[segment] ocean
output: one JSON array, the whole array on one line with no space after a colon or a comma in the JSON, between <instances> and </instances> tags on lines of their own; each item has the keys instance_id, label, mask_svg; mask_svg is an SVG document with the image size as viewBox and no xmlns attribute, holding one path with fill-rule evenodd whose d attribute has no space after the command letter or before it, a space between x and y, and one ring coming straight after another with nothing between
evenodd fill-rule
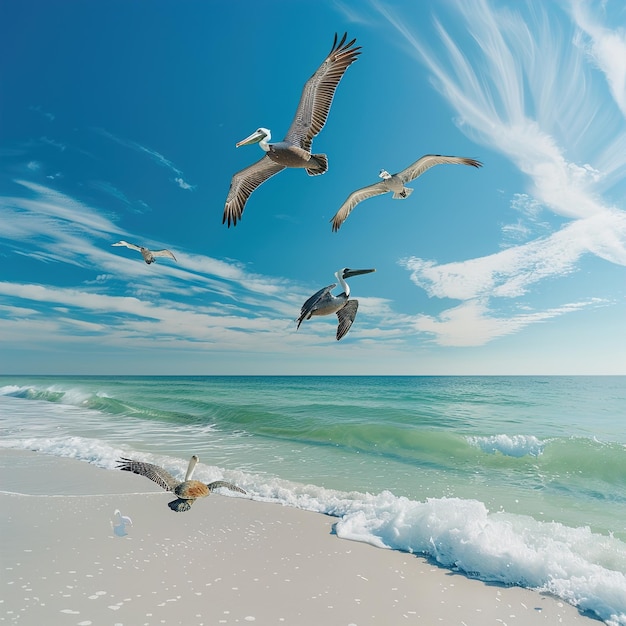
<instances>
[{"instance_id":1,"label":"ocean","mask_svg":"<svg viewBox=\"0 0 626 626\"><path fill-rule=\"evenodd\" d=\"M0 376L0 447L24 449L81 460L112 470L120 456L158 463L177 475L184 474L190 455L201 457L195 478L208 481L224 478L246 489L251 497L337 516L337 536L419 554L474 578L550 591L611 625L626 625L626 377L303 377L299 376L201 377L64 377Z\"/></svg>"}]
</instances>

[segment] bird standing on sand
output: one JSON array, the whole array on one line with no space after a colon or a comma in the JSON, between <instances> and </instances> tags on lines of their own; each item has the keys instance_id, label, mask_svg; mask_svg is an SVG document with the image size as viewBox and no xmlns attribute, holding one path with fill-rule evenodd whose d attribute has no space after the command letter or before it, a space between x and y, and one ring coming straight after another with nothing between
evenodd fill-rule
<instances>
[{"instance_id":1,"label":"bird standing on sand","mask_svg":"<svg viewBox=\"0 0 626 626\"><path fill-rule=\"evenodd\" d=\"M115 535L122 537L128 535L126 528L127 525L133 526L132 518L123 515L119 509L115 509L114 514L114 520L111 524Z\"/></svg>"},{"instance_id":2,"label":"bird standing on sand","mask_svg":"<svg viewBox=\"0 0 626 626\"><path fill-rule=\"evenodd\" d=\"M197 498L206 497L214 490L223 487L233 491L245 494L244 490L230 483L223 481L216 481L206 484L200 481L190 479L199 460L198 455L193 455L190 460L184 481L179 481L164 469L154 464L123 458L117 461L118 469L135 473L147 477L167 491L172 491L178 498L167 504L173 511L180 512L188 511Z\"/></svg>"},{"instance_id":3,"label":"bird standing on sand","mask_svg":"<svg viewBox=\"0 0 626 626\"><path fill-rule=\"evenodd\" d=\"M124 246L140 252L146 264L150 264L156 261L155 257L167 257L177 261L177 260L172 252L166 249L152 251L145 247L139 246L122 240L111 245L114 246Z\"/></svg>"},{"instance_id":4,"label":"bird standing on sand","mask_svg":"<svg viewBox=\"0 0 626 626\"><path fill-rule=\"evenodd\" d=\"M287 167L296 168L305 168L308 174L313 176L325 173L328 168L327 156L323 154L311 154L311 148L313 139L325 125L335 91L346 70L356 59L359 54L360 47L352 47L356 38L346 44L347 32L338 43L336 33L331 51L317 70L305 84L295 116L283 141L270 144L271 134L267 128L259 128L247 138L237 143L235 147L258 143L265 153L264 157L252 165L234 174L225 205L222 223L235 226L241 218L246 202L255 189L271 177Z\"/></svg>"},{"instance_id":5,"label":"bird standing on sand","mask_svg":"<svg viewBox=\"0 0 626 626\"><path fill-rule=\"evenodd\" d=\"M351 193L331 220L333 233L337 231L357 204L366 199L389 192L393 192L393 199L405 199L413 192L413 188L408 188L404 184L415 179L433 166L441 164L462 164L478 168L482 166L482 163L474 159L462 157L438 155L424 155L410 166L395 174L391 175L386 170L382 169L379 174L382 181L357 190Z\"/></svg>"},{"instance_id":6,"label":"bird standing on sand","mask_svg":"<svg viewBox=\"0 0 626 626\"><path fill-rule=\"evenodd\" d=\"M297 330L303 321L309 319L313 316L321 316L335 313L338 318L338 325L336 339L340 340L349 330L356 316L358 308L358 299L349 300L350 288L345 279L358 275L375 272L375 269L367 269L353 270L346 267L337 271L335 275L344 291L336 297L329 292L337 286L336 282L318 291L303 304L297 323Z\"/></svg>"}]
</instances>

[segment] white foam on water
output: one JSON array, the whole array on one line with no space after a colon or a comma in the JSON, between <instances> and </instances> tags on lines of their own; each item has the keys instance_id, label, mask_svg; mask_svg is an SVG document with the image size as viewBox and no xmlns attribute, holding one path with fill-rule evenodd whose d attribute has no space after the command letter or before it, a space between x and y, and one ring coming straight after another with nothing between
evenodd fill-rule
<instances>
[{"instance_id":1,"label":"white foam on water","mask_svg":"<svg viewBox=\"0 0 626 626\"><path fill-rule=\"evenodd\" d=\"M534 456L539 456L543 451L545 446L545 442L540 440L534 435L514 435L501 434L490 436L468 436L467 441L472 445L479 448L485 452L491 454L500 453L504 455L513 457Z\"/></svg>"}]
</instances>

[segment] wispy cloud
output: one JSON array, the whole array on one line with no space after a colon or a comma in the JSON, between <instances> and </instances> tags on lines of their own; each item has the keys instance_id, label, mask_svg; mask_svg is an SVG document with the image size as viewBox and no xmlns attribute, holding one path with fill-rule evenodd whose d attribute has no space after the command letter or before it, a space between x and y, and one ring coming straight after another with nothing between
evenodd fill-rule
<instances>
[{"instance_id":1,"label":"wispy cloud","mask_svg":"<svg viewBox=\"0 0 626 626\"><path fill-rule=\"evenodd\" d=\"M594 298L582 296L578 302L522 314L512 314L501 299L525 297L538 282L576 271L579 261L589 253L614 264L626 265L626 212L604 199L602 193L626 173L626 135L621 114L602 99L585 51L566 38L560 25L537 4L524 20L520 12L496 8L486 0L468 4L459 0L453 5L472 39L455 40L437 18L434 23L443 51L434 52L424 46L418 27L411 27L384 4L374 0L373 4L410 46L411 50L432 74L434 84L455 110L459 127L471 138L503 154L528 178L528 188L513 198L514 208L532 209L537 216L540 206L570 221L558 231L546 235L544 221L538 239L527 220L503 231L510 237L506 249L484 257L442 264L412 256L399 262L411 272L411 280L433 297L461 300L460 306L444 310L437 316L418 316L416 329L433 334L441 345L479 345L496 337L515 332L533 323L595 303ZM626 54L610 64L600 50L620 50L620 38L590 26L582 2L572 2L580 22L596 35L595 58L602 59L617 103L621 108L622 71L626 63ZM514 233L525 243L515 245L510 236Z\"/></svg>"},{"instance_id":2,"label":"wispy cloud","mask_svg":"<svg viewBox=\"0 0 626 626\"><path fill-rule=\"evenodd\" d=\"M573 18L576 24L581 30L580 37L576 40L605 74L612 96L626 118L626 30L622 28L615 28L604 24L598 16L598 12L606 8L606 4L591 3L586 0L570 0L569 7ZM619 7L623 12L623 4L618 1ZM604 19L608 24L610 22L605 13Z\"/></svg>"},{"instance_id":3,"label":"wispy cloud","mask_svg":"<svg viewBox=\"0 0 626 626\"><path fill-rule=\"evenodd\" d=\"M144 146L139 143L132 140L121 138L113 134L106 130L99 128L95 128L94 131L100 135L118 144L146 155L159 165L169 170L175 174L174 182L181 188L187 190L193 190L195 187L184 180L182 171L174 165L174 163L155 150Z\"/></svg>"},{"instance_id":4,"label":"wispy cloud","mask_svg":"<svg viewBox=\"0 0 626 626\"><path fill-rule=\"evenodd\" d=\"M193 185L191 185L184 180L184 179L180 177L176 177L174 180L178 185L181 189L188 190L192 190L196 187Z\"/></svg>"}]
</instances>

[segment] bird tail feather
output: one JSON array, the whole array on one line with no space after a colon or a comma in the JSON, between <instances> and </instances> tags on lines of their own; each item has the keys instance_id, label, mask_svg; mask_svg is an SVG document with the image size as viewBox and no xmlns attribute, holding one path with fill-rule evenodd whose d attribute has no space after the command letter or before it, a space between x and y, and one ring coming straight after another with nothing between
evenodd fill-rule
<instances>
[{"instance_id":1,"label":"bird tail feather","mask_svg":"<svg viewBox=\"0 0 626 626\"><path fill-rule=\"evenodd\" d=\"M325 173L328 169L328 159L326 154L312 154L309 162L312 163L311 167L306 168L306 172L311 176L319 175Z\"/></svg>"},{"instance_id":2,"label":"bird tail feather","mask_svg":"<svg viewBox=\"0 0 626 626\"><path fill-rule=\"evenodd\" d=\"M187 500L178 498L178 499L172 501L168 503L169 508L176 512L183 512L188 511L191 507L192 501Z\"/></svg>"},{"instance_id":3,"label":"bird tail feather","mask_svg":"<svg viewBox=\"0 0 626 626\"><path fill-rule=\"evenodd\" d=\"M391 197L394 199L405 199L414 191L413 188L405 187L403 187L402 191L398 193L394 192L393 196Z\"/></svg>"}]
</instances>

